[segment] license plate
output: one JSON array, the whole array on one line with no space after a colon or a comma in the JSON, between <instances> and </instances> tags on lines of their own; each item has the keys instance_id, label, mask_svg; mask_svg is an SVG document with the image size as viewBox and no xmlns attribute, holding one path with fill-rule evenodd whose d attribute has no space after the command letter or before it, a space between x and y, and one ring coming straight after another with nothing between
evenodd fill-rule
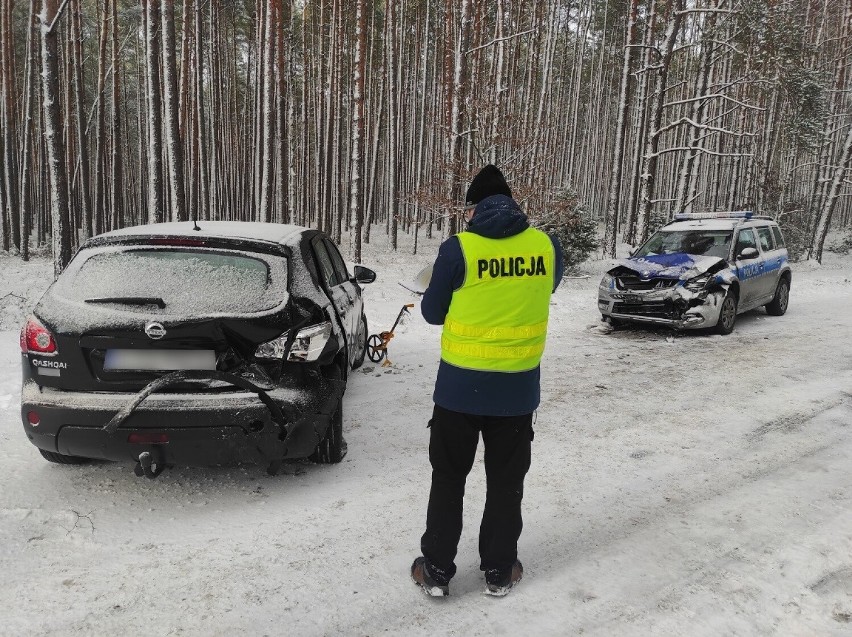
<instances>
[{"instance_id":1,"label":"license plate","mask_svg":"<svg viewBox=\"0 0 852 637\"><path fill-rule=\"evenodd\" d=\"M190 370L216 370L215 350L151 350L109 349L106 353L104 369L108 371L167 371Z\"/></svg>"}]
</instances>

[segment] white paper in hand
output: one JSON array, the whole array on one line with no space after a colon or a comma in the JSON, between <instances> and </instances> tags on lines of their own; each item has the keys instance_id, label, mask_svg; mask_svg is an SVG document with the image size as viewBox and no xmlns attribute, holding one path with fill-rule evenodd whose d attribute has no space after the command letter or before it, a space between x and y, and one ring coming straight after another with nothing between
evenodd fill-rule
<instances>
[{"instance_id":1,"label":"white paper in hand","mask_svg":"<svg viewBox=\"0 0 852 637\"><path fill-rule=\"evenodd\" d=\"M424 268L411 280L406 282L400 281L399 284L406 289L416 294L421 295L425 292L431 280L433 265L431 264Z\"/></svg>"}]
</instances>

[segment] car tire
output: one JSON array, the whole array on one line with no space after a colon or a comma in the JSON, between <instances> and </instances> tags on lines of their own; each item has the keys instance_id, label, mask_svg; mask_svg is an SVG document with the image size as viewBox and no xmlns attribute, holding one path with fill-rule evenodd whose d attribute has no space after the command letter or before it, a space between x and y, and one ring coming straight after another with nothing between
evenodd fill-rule
<instances>
[{"instance_id":1,"label":"car tire","mask_svg":"<svg viewBox=\"0 0 852 637\"><path fill-rule=\"evenodd\" d=\"M40 449L38 450L44 458L50 462L53 463L69 465L78 465L88 463L90 459L81 457L65 455Z\"/></svg>"},{"instance_id":2,"label":"car tire","mask_svg":"<svg viewBox=\"0 0 852 637\"><path fill-rule=\"evenodd\" d=\"M729 335L733 330L736 322L738 301L736 295L730 291L728 291L722 302L719 318L715 327L715 332L721 335Z\"/></svg>"},{"instance_id":3,"label":"car tire","mask_svg":"<svg viewBox=\"0 0 852 637\"><path fill-rule=\"evenodd\" d=\"M774 316L781 316L785 314L788 309L790 285L789 281L786 277L782 277L778 282L773 300L765 306L768 314Z\"/></svg>"},{"instance_id":4,"label":"car tire","mask_svg":"<svg viewBox=\"0 0 852 637\"><path fill-rule=\"evenodd\" d=\"M347 453L347 444L343 438L342 415L342 406L343 402L341 398L337 408L333 415L325 436L319 443L313 454L308 458L313 462L319 464L336 464L341 462Z\"/></svg>"},{"instance_id":5,"label":"car tire","mask_svg":"<svg viewBox=\"0 0 852 637\"><path fill-rule=\"evenodd\" d=\"M356 369L362 366L366 353L367 349L368 329L367 320L363 312L359 324L359 331L357 336L356 345L358 349L355 359L352 364L352 369Z\"/></svg>"}]
</instances>

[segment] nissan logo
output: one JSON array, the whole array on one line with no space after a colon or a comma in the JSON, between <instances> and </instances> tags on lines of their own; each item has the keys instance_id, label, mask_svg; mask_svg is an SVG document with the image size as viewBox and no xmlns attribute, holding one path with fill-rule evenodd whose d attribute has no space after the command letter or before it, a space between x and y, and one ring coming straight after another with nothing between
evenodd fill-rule
<instances>
[{"instance_id":1,"label":"nissan logo","mask_svg":"<svg viewBox=\"0 0 852 637\"><path fill-rule=\"evenodd\" d=\"M148 337L154 340L158 340L164 337L166 333L165 327L159 322L152 321L145 324L144 330Z\"/></svg>"}]
</instances>

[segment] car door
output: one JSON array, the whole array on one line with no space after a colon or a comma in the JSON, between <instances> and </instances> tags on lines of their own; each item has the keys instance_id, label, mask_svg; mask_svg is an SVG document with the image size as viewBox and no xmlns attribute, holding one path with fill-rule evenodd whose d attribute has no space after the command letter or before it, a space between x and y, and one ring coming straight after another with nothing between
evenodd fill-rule
<instances>
[{"instance_id":1,"label":"car door","mask_svg":"<svg viewBox=\"0 0 852 637\"><path fill-rule=\"evenodd\" d=\"M759 295L763 301L768 302L774 296L776 287L781 271L781 261L778 256L772 232L769 226L758 226L757 231L758 241L761 252L761 260L763 264L762 275L760 276Z\"/></svg>"},{"instance_id":2,"label":"car door","mask_svg":"<svg viewBox=\"0 0 852 637\"><path fill-rule=\"evenodd\" d=\"M363 309L363 302L360 289L353 280L339 251L333 242L326 237L324 241L338 277L341 286L349 298L351 304L348 311L350 322L349 334L351 345L355 345L359 328L360 319Z\"/></svg>"},{"instance_id":3,"label":"car door","mask_svg":"<svg viewBox=\"0 0 852 637\"><path fill-rule=\"evenodd\" d=\"M343 337L347 343L348 353L351 360L353 335L351 326L353 309L351 298L345 287L348 281L335 267L326 243L321 235L315 235L311 241L311 245L317 265L322 284L333 305L338 323L337 329L343 332Z\"/></svg>"},{"instance_id":4,"label":"car door","mask_svg":"<svg viewBox=\"0 0 852 637\"><path fill-rule=\"evenodd\" d=\"M753 228L743 228L738 231L734 251L735 258L734 265L740 284L740 293L738 306L740 311L753 307L759 295L760 277L763 267L757 243L757 236ZM753 248L759 252L755 258L743 258L742 253L747 248Z\"/></svg>"}]
</instances>

